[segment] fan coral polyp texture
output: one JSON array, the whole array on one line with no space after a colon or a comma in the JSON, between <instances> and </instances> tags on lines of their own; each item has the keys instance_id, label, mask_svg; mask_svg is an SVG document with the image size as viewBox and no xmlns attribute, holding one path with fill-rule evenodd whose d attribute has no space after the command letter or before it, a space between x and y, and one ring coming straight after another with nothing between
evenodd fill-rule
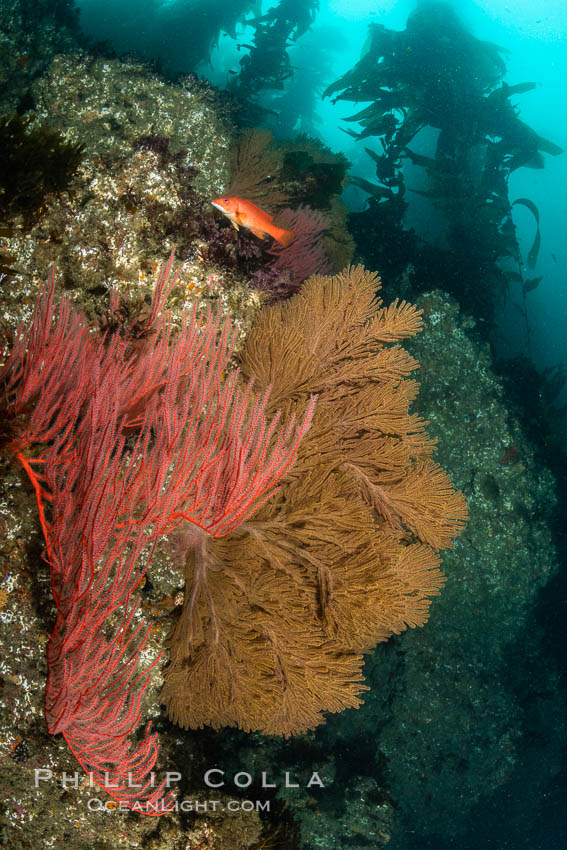
<instances>
[{"instance_id":1,"label":"fan coral polyp texture","mask_svg":"<svg viewBox=\"0 0 567 850\"><path fill-rule=\"evenodd\" d=\"M293 242L287 247L275 243L267 250L274 258L269 265L270 272L281 272L283 276L288 275L290 283L277 285L271 288L272 297L277 298L297 292L303 282L314 274L327 274L332 270L332 266L325 252L321 237L330 227L323 214L308 207L300 207L295 210L287 208L281 211L276 219L279 226L292 231L295 235Z\"/></svg>"},{"instance_id":2,"label":"fan coral polyp texture","mask_svg":"<svg viewBox=\"0 0 567 850\"><path fill-rule=\"evenodd\" d=\"M299 443L309 429L315 403L312 397L298 426L293 415L281 426L278 414L266 421L269 387L259 395L237 389L237 372L226 373L234 338L228 320L220 328L218 317L191 312L177 336L159 312L175 280L172 256L160 272L149 317L138 335L126 327L124 334L93 334L82 316L74 312L66 298L54 309L54 278L38 299L31 328L21 332L0 375L5 415L18 431L8 447L25 468L36 494L57 614L47 651L48 669L44 716L50 733L62 733L80 763L116 800L149 814L163 814L173 803L163 784L153 789L149 776L158 754L157 736L148 729L139 744L128 738L141 717L141 701L150 673L135 668L150 631L139 613L137 591L159 539L182 523L194 529L194 539L222 537L243 522L277 490L279 480L294 462Z\"/></svg>"},{"instance_id":3,"label":"fan coral polyp texture","mask_svg":"<svg viewBox=\"0 0 567 850\"><path fill-rule=\"evenodd\" d=\"M185 727L232 726L286 736L315 728L327 713L359 706L365 687L362 674L363 654L393 634L426 623L431 599L443 585L438 549L449 546L462 528L468 512L461 493L454 490L447 474L432 458L434 448L420 416L408 410L419 388L410 376L419 364L396 342L420 330L420 311L405 302L385 306L375 297L380 278L358 266L333 277L314 275L297 295L264 309L247 339L240 366L243 377L254 375L260 387L272 386L268 410L308 411L312 393L319 396L310 432L303 439L295 465L276 494L252 517L221 540L205 539L198 550L190 546L186 566L186 595L183 611L170 640L171 659L162 696L171 718Z\"/></svg>"}]
</instances>

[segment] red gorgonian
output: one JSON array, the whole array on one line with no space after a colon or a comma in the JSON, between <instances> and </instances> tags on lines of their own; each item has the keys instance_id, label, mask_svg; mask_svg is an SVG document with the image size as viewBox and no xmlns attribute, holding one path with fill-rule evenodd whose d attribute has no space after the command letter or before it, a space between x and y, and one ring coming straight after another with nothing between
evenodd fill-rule
<instances>
[{"instance_id":1,"label":"red gorgonian","mask_svg":"<svg viewBox=\"0 0 567 850\"><path fill-rule=\"evenodd\" d=\"M278 415L268 424L264 414L268 395L238 389L238 371L226 371L235 340L230 321L191 310L177 334L168 316L160 315L166 298L177 280L172 255L160 270L144 335L93 332L65 298L54 308L54 274L40 293L30 327L20 332L0 376L5 415L19 424L8 447L22 464L35 490L57 615L47 649L48 671L44 714L50 733L62 733L83 768L119 802L148 814L161 814L175 805L165 782L154 788L150 775L158 754L157 738L148 725L139 744L128 739L141 717L141 703L152 665L139 673L136 665L152 628L142 619L137 593L160 537L183 524L194 529L195 543L201 535L224 536L243 522L277 490L279 481L295 460L300 441L310 427L316 400L312 398L302 424L280 425Z\"/></svg>"}]
</instances>

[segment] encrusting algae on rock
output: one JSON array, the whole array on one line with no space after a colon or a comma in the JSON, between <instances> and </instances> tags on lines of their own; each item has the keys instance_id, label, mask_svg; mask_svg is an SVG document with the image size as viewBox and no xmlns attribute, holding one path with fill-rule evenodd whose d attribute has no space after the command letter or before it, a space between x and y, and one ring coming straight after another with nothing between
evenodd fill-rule
<instances>
[{"instance_id":1,"label":"encrusting algae on rock","mask_svg":"<svg viewBox=\"0 0 567 850\"><path fill-rule=\"evenodd\" d=\"M167 306L178 316L198 298L200 307L213 305L231 317L243 336L262 300L237 272L221 269L206 258L204 216L214 217L205 201L218 194L229 183L231 126L218 94L211 87L191 76L172 86L143 65L78 55L57 55L48 72L33 82L34 112L25 118L29 134L55 133L71 150L81 145L81 157L65 185L45 197L39 218L25 226L21 215L0 221L0 247L10 258L10 276L14 284L4 293L2 322L13 334L19 322L29 323L40 284L53 266L76 304L92 319L106 308L108 291L112 288L133 299L151 297L151 286L158 264L175 246L184 265L180 281Z\"/></svg>"}]
</instances>

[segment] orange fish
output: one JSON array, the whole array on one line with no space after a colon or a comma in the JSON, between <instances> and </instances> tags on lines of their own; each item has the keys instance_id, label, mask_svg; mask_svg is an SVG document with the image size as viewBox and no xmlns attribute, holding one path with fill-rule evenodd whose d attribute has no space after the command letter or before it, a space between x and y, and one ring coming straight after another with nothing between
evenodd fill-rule
<instances>
[{"instance_id":1,"label":"orange fish","mask_svg":"<svg viewBox=\"0 0 567 850\"><path fill-rule=\"evenodd\" d=\"M272 223L274 217L250 201L237 197L229 196L212 199L211 204L222 212L232 223L238 231L240 226L249 229L255 236L264 239L267 233L286 248L295 239L295 232L277 227Z\"/></svg>"}]
</instances>

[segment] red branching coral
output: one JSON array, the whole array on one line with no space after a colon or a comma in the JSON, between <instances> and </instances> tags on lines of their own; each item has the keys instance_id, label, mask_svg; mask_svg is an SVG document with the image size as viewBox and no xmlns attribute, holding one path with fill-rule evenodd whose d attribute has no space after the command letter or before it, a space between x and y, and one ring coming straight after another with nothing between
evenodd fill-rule
<instances>
[{"instance_id":1,"label":"red branching coral","mask_svg":"<svg viewBox=\"0 0 567 850\"><path fill-rule=\"evenodd\" d=\"M277 414L268 425L265 414L268 395L237 390L237 372L224 376L235 339L228 320L219 329L219 318L191 312L177 336L159 312L176 278L172 273L173 254L159 274L145 335L94 335L66 299L54 310L54 276L38 299L31 327L20 334L0 375L8 416L28 418L9 446L25 469L35 490L58 615L49 643L45 716L50 733L62 733L82 766L120 802L153 815L170 809L173 800L163 785L151 789L148 778L158 756L157 736L147 727L142 742L133 745L128 737L141 716L141 701L150 672L136 673L136 664L150 631L140 615L136 593L160 537L183 523L194 529L193 535L221 537L237 527L277 490L279 481L295 459L299 443L309 428L316 399L312 398L301 425L295 426L293 414L283 427Z\"/></svg>"}]
</instances>

